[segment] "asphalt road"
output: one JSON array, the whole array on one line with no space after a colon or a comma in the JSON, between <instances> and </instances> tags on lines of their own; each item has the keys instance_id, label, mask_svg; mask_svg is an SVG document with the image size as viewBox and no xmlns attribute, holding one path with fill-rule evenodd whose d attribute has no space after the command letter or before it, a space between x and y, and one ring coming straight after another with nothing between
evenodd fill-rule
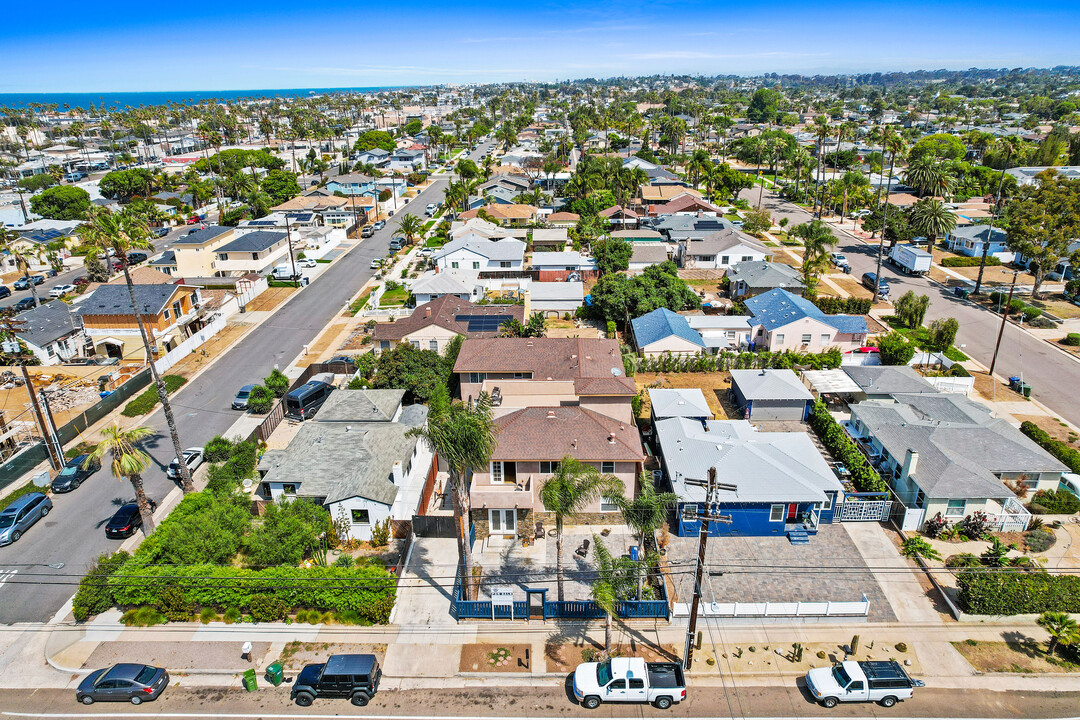
<instances>
[{"instance_id":1,"label":"asphalt road","mask_svg":"<svg viewBox=\"0 0 1080 720\"><path fill-rule=\"evenodd\" d=\"M312 707L302 708L289 701L288 687L267 688L259 676L260 689L251 695L239 689L192 689L170 686L156 702L134 707L125 703L97 703L88 707L77 704L73 690L0 691L0 717L25 718L137 717L142 718L269 718L362 716L375 719L401 717L455 720L471 718L517 718L608 717L751 718L804 717L857 718L1058 718L1075 716L1080 692L999 692L926 688L917 690L914 698L887 709L874 704L842 704L830 711L812 702L802 687L694 687L692 680L687 700L665 711L638 704L606 704L594 711L585 710L573 700L569 677L562 688L556 678L546 687L498 686L452 690L380 690L366 708L355 708L345 700L316 700Z\"/></svg>"},{"instance_id":2,"label":"asphalt road","mask_svg":"<svg viewBox=\"0 0 1080 720\"><path fill-rule=\"evenodd\" d=\"M356 245L295 296L174 396L172 405L183 447L201 446L213 436L226 432L241 414L230 409L232 398L240 386L263 378L276 366L284 369L342 309L360 287L372 276L371 259L386 256L398 223L391 217L385 228ZM0 549L0 572L17 569L18 573L0 585L0 624L48 621L73 594L79 579L99 554L116 550L122 541L105 539L103 528L118 506L132 500L130 486L111 477L107 467L87 480L77 491L54 498L54 510L15 544ZM175 455L160 408L141 423L157 432L143 444L153 463L143 479L149 497L161 500L175 485L163 472ZM426 203L441 201L448 178L443 175L395 215L408 211L422 216ZM45 567L62 561L66 566L59 570Z\"/></svg>"},{"instance_id":3,"label":"asphalt road","mask_svg":"<svg viewBox=\"0 0 1080 720\"><path fill-rule=\"evenodd\" d=\"M1031 385L1033 397L1062 417L1080 426L1080 404L1070 399L1070 393L1061 391L1067 388L1080 388L1080 362L1041 340L1008 323L1003 334L995 374L1005 378L1019 374ZM990 366L1002 317L970 302L961 300L927 278L914 278L896 272L883 263L881 276L888 278L891 289L890 295L894 300L909 290L928 295L931 300L926 322L945 317L956 317L960 326L955 345L963 346L963 352L986 366ZM878 245L868 243L847 232L832 227L839 241L836 250L845 254L852 268L851 277L858 282L863 273L876 270ZM811 214L765 190L763 204L776 221L787 216L790 227L811 220ZM743 190L742 196L755 206L758 198L758 189Z\"/></svg>"}]
</instances>

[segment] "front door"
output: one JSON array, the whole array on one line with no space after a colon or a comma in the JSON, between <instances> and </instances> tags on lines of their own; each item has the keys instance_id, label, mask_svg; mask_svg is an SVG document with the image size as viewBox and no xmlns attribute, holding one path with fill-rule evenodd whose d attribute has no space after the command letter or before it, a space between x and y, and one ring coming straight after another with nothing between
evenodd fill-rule
<instances>
[{"instance_id":1,"label":"front door","mask_svg":"<svg viewBox=\"0 0 1080 720\"><path fill-rule=\"evenodd\" d=\"M787 510L787 522L795 522L797 517L797 513L798 507L797 503L789 503Z\"/></svg>"},{"instance_id":2,"label":"front door","mask_svg":"<svg viewBox=\"0 0 1080 720\"><path fill-rule=\"evenodd\" d=\"M508 540L512 541L516 536L516 511L513 509L489 509L489 522L490 540L497 542L504 542Z\"/></svg>"}]
</instances>

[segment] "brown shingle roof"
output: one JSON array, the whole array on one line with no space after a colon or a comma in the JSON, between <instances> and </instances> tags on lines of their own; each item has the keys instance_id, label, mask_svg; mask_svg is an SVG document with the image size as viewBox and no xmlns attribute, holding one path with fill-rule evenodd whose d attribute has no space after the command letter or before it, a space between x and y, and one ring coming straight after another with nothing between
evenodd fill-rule
<instances>
[{"instance_id":1,"label":"brown shingle roof","mask_svg":"<svg viewBox=\"0 0 1080 720\"><path fill-rule=\"evenodd\" d=\"M623 364L617 341L593 338L494 338L490 339L468 339L463 344L454 368L454 373L475 372L503 373L514 372L531 373L534 380L575 380L575 393L582 395L633 395L636 391L634 382L623 374ZM613 368L620 372L617 376L612 373Z\"/></svg>"},{"instance_id":2,"label":"brown shingle roof","mask_svg":"<svg viewBox=\"0 0 1080 720\"><path fill-rule=\"evenodd\" d=\"M662 205L654 206L650 209L657 214L672 214L680 212L684 212L692 208L697 210L722 214L722 209L715 205L701 198L690 195L682 195Z\"/></svg>"},{"instance_id":3,"label":"brown shingle roof","mask_svg":"<svg viewBox=\"0 0 1080 720\"><path fill-rule=\"evenodd\" d=\"M572 222L577 223L580 219L580 215L570 212L560 211L548 215L546 219L549 222Z\"/></svg>"},{"instance_id":4,"label":"brown shingle roof","mask_svg":"<svg viewBox=\"0 0 1080 720\"><path fill-rule=\"evenodd\" d=\"M557 461L568 455L586 462L611 461L627 461L642 462L644 458L637 428L593 411L576 406L559 407L532 407L522 409L496 419L498 430L498 445L492 456L492 460L546 460Z\"/></svg>"},{"instance_id":5,"label":"brown shingle roof","mask_svg":"<svg viewBox=\"0 0 1080 720\"><path fill-rule=\"evenodd\" d=\"M524 307L520 305L488 305L480 306L454 296L447 295L419 306L415 310L412 315L392 323L376 324L374 335L375 340L392 340L397 341L418 330L434 325L447 329L469 338L493 338L498 334L497 330L484 332L468 331L468 323L462 316L500 316L516 318L519 322L524 320Z\"/></svg>"}]
</instances>

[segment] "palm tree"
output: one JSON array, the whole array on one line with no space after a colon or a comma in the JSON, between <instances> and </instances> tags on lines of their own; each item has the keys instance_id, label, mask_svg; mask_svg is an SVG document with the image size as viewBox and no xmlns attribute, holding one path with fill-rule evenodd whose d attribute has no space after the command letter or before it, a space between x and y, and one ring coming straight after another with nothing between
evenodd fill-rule
<instances>
[{"instance_id":1,"label":"palm tree","mask_svg":"<svg viewBox=\"0 0 1080 720\"><path fill-rule=\"evenodd\" d=\"M808 151L803 146L797 146L791 155L790 163L794 168L794 172L796 183L794 194L795 202L798 202L800 181L802 177L803 170L809 167L812 159Z\"/></svg>"},{"instance_id":2,"label":"palm tree","mask_svg":"<svg viewBox=\"0 0 1080 720\"><path fill-rule=\"evenodd\" d=\"M1058 645L1071 645L1080 643L1080 626L1068 613L1062 612L1049 611L1043 613L1036 622L1047 631L1050 636L1048 642L1047 655L1053 655Z\"/></svg>"},{"instance_id":3,"label":"palm tree","mask_svg":"<svg viewBox=\"0 0 1080 720\"><path fill-rule=\"evenodd\" d=\"M407 212L397 223L399 230L405 237L409 245L412 245L424 230L424 221L416 215Z\"/></svg>"},{"instance_id":4,"label":"palm tree","mask_svg":"<svg viewBox=\"0 0 1080 720\"><path fill-rule=\"evenodd\" d=\"M564 601L562 557L563 528L565 520L578 514L601 497L613 502L616 498L623 499L624 488L622 482L613 475L603 474L594 467L587 465L572 457L566 456L559 463L553 475L544 482L540 489L539 497L546 511L554 514L556 534L556 558L558 601Z\"/></svg>"},{"instance_id":5,"label":"palm tree","mask_svg":"<svg viewBox=\"0 0 1080 720\"><path fill-rule=\"evenodd\" d=\"M840 224L843 224L848 204L848 197L850 192L861 187L865 187L869 185L869 181L862 173L854 171L849 171L844 174L840 180L840 186L843 191L843 202L840 217Z\"/></svg>"},{"instance_id":6,"label":"palm tree","mask_svg":"<svg viewBox=\"0 0 1080 720\"><path fill-rule=\"evenodd\" d=\"M139 442L155 433L148 427L136 427L126 430L121 429L117 422L102 429L102 439L88 455L83 467L89 467L93 461L100 461L107 453L112 457L111 472L116 479L126 478L132 485L142 521L144 535L152 534L154 527L151 506L143 485L142 474L151 462L149 455L139 447Z\"/></svg>"},{"instance_id":7,"label":"palm tree","mask_svg":"<svg viewBox=\"0 0 1080 720\"><path fill-rule=\"evenodd\" d=\"M636 534L642 554L648 556L655 541L654 534L665 522L671 509L676 506L679 497L673 492L658 492L650 476L646 473L641 474L638 493L632 500L628 500L621 494L611 500L618 506L625 523ZM639 575L638 584L638 596L640 600L643 575Z\"/></svg>"},{"instance_id":8,"label":"palm tree","mask_svg":"<svg viewBox=\"0 0 1080 720\"><path fill-rule=\"evenodd\" d=\"M886 177L880 179L878 190L878 199L881 198L882 188L885 188L882 209L882 225L876 264L874 296L875 301L880 288L881 268L884 257L884 241L887 228L889 205L889 196L891 192L891 185L896 157L905 152L905 144L903 139L892 126L878 126L871 132L871 139L880 139L883 154L888 153L890 157L889 171Z\"/></svg>"},{"instance_id":9,"label":"palm tree","mask_svg":"<svg viewBox=\"0 0 1080 720\"><path fill-rule=\"evenodd\" d=\"M791 234L803 240L804 248L804 254L802 264L802 272L807 295L811 296L815 294L817 278L829 265L829 250L836 245L837 239L826 223L820 220L812 220L792 228Z\"/></svg>"},{"instance_id":10,"label":"palm tree","mask_svg":"<svg viewBox=\"0 0 1080 720\"><path fill-rule=\"evenodd\" d=\"M466 540L466 523L469 517L468 475L473 469L486 467L497 445L497 428L494 421L490 397L482 391L474 404L468 404L458 401L433 408L426 425L408 430L407 436L422 438L430 449L446 463L453 495L455 516L457 520L459 553L461 559L466 599L470 599L472 562L470 545Z\"/></svg>"},{"instance_id":11,"label":"palm tree","mask_svg":"<svg viewBox=\"0 0 1080 720\"><path fill-rule=\"evenodd\" d=\"M613 557L599 536L594 535L594 556L597 566L597 572L590 591L590 597L605 612L605 653L611 653L611 631L613 618L617 613L618 606L624 596L628 594L633 578L632 573L636 572L636 564L628 559Z\"/></svg>"},{"instance_id":12,"label":"palm tree","mask_svg":"<svg viewBox=\"0 0 1080 720\"><path fill-rule=\"evenodd\" d=\"M925 155L911 162L904 175L905 183L915 189L920 197L939 193L945 195L951 192L953 182L952 177L944 165L933 156Z\"/></svg>"},{"instance_id":13,"label":"palm tree","mask_svg":"<svg viewBox=\"0 0 1080 720\"><path fill-rule=\"evenodd\" d=\"M141 218L130 212L114 213L105 208L97 208L92 211L89 222L81 228L83 241L94 250L112 250L121 265L143 344L146 361L149 366L166 421L177 458L183 459L183 447L180 441L167 389L154 363L154 353L151 347L149 334L139 309L127 259L127 253L132 250L152 249L149 229ZM186 463L179 462L182 489L185 494L194 491L191 475Z\"/></svg>"},{"instance_id":14,"label":"palm tree","mask_svg":"<svg viewBox=\"0 0 1080 720\"><path fill-rule=\"evenodd\" d=\"M923 198L916 202L912 208L910 219L912 227L927 238L927 252L932 252L937 237L944 235L956 228L957 220L956 215L947 208L940 200L933 198Z\"/></svg>"},{"instance_id":15,"label":"palm tree","mask_svg":"<svg viewBox=\"0 0 1080 720\"><path fill-rule=\"evenodd\" d=\"M823 143L830 135L831 128L828 124L828 120L823 115L819 115L814 118L815 127L813 133L817 142L817 167L815 180L820 187L821 182L821 176L823 165ZM815 192L813 212L817 213L817 202L818 192Z\"/></svg>"},{"instance_id":16,"label":"palm tree","mask_svg":"<svg viewBox=\"0 0 1080 720\"><path fill-rule=\"evenodd\" d=\"M1015 136L1009 136L1001 139L1001 145L1005 152L995 196L993 212L987 233L987 239L983 244L978 274L974 293L978 295L981 289L986 262L994 228L994 222L1001 200L1001 192L1006 170L1010 159L1021 150L1021 140Z\"/></svg>"}]
</instances>

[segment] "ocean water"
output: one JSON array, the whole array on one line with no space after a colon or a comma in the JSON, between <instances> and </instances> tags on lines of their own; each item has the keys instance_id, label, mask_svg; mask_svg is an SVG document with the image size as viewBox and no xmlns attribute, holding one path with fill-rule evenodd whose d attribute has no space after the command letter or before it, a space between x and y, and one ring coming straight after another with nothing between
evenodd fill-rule
<instances>
[{"instance_id":1,"label":"ocean water","mask_svg":"<svg viewBox=\"0 0 1080 720\"><path fill-rule=\"evenodd\" d=\"M65 105L75 108L87 108L91 103L96 107L104 106L109 109L118 109L160 105L172 102L190 104L205 100L217 100L230 101L238 99L299 97L313 94L371 92L398 88L394 87L352 87L348 88L310 88L242 90L141 92L93 93L0 93L0 107L25 107L31 103L56 104L63 110Z\"/></svg>"}]
</instances>

